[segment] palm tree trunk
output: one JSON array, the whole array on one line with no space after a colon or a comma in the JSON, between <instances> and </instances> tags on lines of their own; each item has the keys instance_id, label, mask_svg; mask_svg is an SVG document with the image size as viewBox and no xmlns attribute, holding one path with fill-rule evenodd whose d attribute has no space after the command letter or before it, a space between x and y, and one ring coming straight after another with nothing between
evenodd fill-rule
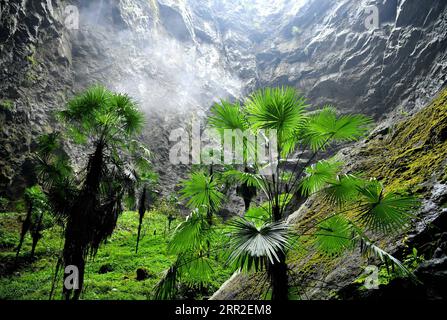
<instances>
[{"instance_id":1,"label":"palm tree trunk","mask_svg":"<svg viewBox=\"0 0 447 320\"><path fill-rule=\"evenodd\" d=\"M139 244L141 230L143 221L144 215L146 211L146 186L144 186L140 200L139 207L139 222L136 247L135 253L137 253Z\"/></svg>"},{"instance_id":2,"label":"palm tree trunk","mask_svg":"<svg viewBox=\"0 0 447 320\"><path fill-rule=\"evenodd\" d=\"M42 210L36 223L34 230L32 230L32 237L33 243L32 241L31 258L35 257L34 256L35 250L38 242L42 235L40 231L42 226L42 222L44 213L44 211Z\"/></svg>"},{"instance_id":3,"label":"palm tree trunk","mask_svg":"<svg viewBox=\"0 0 447 320\"><path fill-rule=\"evenodd\" d=\"M279 300L283 301L288 300L288 277L287 270L286 257L284 252L279 252L278 255L279 261L277 261L273 264L269 262L269 268L268 272L270 277L272 288L272 300Z\"/></svg>"},{"instance_id":4,"label":"palm tree trunk","mask_svg":"<svg viewBox=\"0 0 447 320\"><path fill-rule=\"evenodd\" d=\"M104 161L104 143L100 142L96 145L95 153L90 157L87 168L87 174L83 188L71 211L65 234L65 243L63 253L65 267L72 265L78 268L78 288L66 288L65 281L68 275L64 273L64 288L63 290L66 300L78 300L82 291L83 285L85 266L85 259L89 250L92 240L92 232L99 231L91 229L99 227L94 225L90 225L89 220L93 220L99 199L99 190L102 177Z\"/></svg>"},{"instance_id":5,"label":"palm tree trunk","mask_svg":"<svg viewBox=\"0 0 447 320\"><path fill-rule=\"evenodd\" d=\"M40 233L35 233L34 235L33 233L32 242L32 246L30 255L32 259L34 257L35 251L38 241L41 237Z\"/></svg>"},{"instance_id":6,"label":"palm tree trunk","mask_svg":"<svg viewBox=\"0 0 447 320\"><path fill-rule=\"evenodd\" d=\"M19 254L26 234L29 230L31 223L31 215L33 210L33 206L32 202L30 202L28 208L27 214L25 219L22 225L22 229L21 231L19 243L16 251L15 264L17 264Z\"/></svg>"},{"instance_id":7,"label":"palm tree trunk","mask_svg":"<svg viewBox=\"0 0 447 320\"><path fill-rule=\"evenodd\" d=\"M277 253L278 257L278 261L274 263L269 262L268 269L268 273L270 277L272 289L272 300L288 300L288 273L287 275L288 267L286 261L286 256L283 250ZM281 219L281 211L279 205L274 205L272 209L273 217L274 222L279 222Z\"/></svg>"}]
</instances>

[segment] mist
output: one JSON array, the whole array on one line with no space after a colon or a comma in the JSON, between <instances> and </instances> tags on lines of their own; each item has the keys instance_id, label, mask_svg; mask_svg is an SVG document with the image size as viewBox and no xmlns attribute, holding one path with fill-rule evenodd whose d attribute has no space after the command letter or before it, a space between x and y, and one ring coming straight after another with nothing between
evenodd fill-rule
<instances>
[{"instance_id":1,"label":"mist","mask_svg":"<svg viewBox=\"0 0 447 320\"><path fill-rule=\"evenodd\" d=\"M217 45L211 42L207 43L198 38L192 29L187 29L183 39L176 38L169 29L170 21L161 21L158 4L140 1L140 7L126 7L126 1L120 2L121 10L132 16L128 20L131 24L121 24L113 14L117 4L107 1L98 1L80 9L80 32L87 30L101 31L105 39L100 40L108 45L101 53L99 64L107 66L98 70L102 78L106 78L111 89L128 94L138 102L141 109L150 115L154 114L168 116L172 113L181 114L204 111L220 99L240 97L242 88L242 83L238 76L232 71ZM218 30L213 30L217 37L221 36ZM89 70L89 78L96 71ZM208 25L212 29L217 27ZM178 17L174 24L178 23Z\"/></svg>"}]
</instances>

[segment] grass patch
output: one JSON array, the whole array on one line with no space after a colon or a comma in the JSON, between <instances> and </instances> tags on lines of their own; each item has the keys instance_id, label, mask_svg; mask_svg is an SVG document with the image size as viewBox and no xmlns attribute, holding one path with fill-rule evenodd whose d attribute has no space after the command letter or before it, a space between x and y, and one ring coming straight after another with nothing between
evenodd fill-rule
<instances>
[{"instance_id":1,"label":"grass patch","mask_svg":"<svg viewBox=\"0 0 447 320\"><path fill-rule=\"evenodd\" d=\"M138 224L138 212L124 212L119 219L117 227L111 238L100 248L96 257L87 262L84 289L81 299L134 300L142 300L151 299L156 285L176 257L166 253L170 233L167 229L168 222L166 216L156 211L146 212L138 253L135 255L135 249ZM54 227L45 231L36 249L36 260L27 262L26 258L31 246L31 238L27 236L21 253L22 259L18 269L6 274L2 274L0 278L0 299L30 299L35 300L48 299L57 259L63 245L62 231L60 227ZM0 267L12 262L15 256L14 248L17 243L20 230L20 215L16 213L0 213L0 243L9 244L0 248ZM223 267L224 263L217 258L212 264L213 277L205 286L205 292L212 293L231 275L232 270ZM137 268L144 268L148 274L148 278L141 281L136 281L136 272ZM58 279L55 299L62 299L62 280ZM181 220L177 219L172 224L171 232ZM197 299L202 298L202 293L197 292L193 297ZM218 237L226 237L222 232ZM185 288L185 283L180 285Z\"/></svg>"}]
</instances>

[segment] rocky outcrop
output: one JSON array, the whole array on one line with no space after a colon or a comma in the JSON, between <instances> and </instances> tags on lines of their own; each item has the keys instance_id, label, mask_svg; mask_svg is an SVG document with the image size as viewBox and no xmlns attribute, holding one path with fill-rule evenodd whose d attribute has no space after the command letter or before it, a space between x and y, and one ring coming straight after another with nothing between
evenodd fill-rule
<instances>
[{"instance_id":1,"label":"rocky outcrop","mask_svg":"<svg viewBox=\"0 0 447 320\"><path fill-rule=\"evenodd\" d=\"M447 14L445 1L429 0L422 3L416 0L338 1L323 0L309 2L296 14L289 19L281 21L280 25L259 47L257 55L261 84L291 85L300 89L316 104L332 103L345 111L366 113L372 115L377 119L383 119L386 114L394 110L402 112L414 112L430 101L446 83L447 54ZM371 29L366 27L365 23L371 14L370 5L378 9L378 25Z\"/></svg>"},{"instance_id":2,"label":"rocky outcrop","mask_svg":"<svg viewBox=\"0 0 447 320\"><path fill-rule=\"evenodd\" d=\"M52 11L44 2L34 1L13 1L1 0L0 5L0 135L0 193L11 197L21 194L24 186L36 183L29 154L33 148L37 137L42 131L51 131L55 125L52 112L63 104L72 87L71 67L71 45L67 40L69 36L63 27L62 6L61 1L53 1Z\"/></svg>"}]
</instances>

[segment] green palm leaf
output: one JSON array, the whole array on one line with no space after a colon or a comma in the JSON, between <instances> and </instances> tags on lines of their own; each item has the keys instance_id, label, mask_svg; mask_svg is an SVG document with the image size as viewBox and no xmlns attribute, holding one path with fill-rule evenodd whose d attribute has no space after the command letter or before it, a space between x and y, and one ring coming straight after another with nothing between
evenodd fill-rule
<instances>
[{"instance_id":1,"label":"green palm leaf","mask_svg":"<svg viewBox=\"0 0 447 320\"><path fill-rule=\"evenodd\" d=\"M248 128L247 122L239 104L239 103L232 104L226 101L222 100L220 104L216 104L210 109L211 115L208 119L210 126L221 131L225 129L229 129L234 130L238 129L244 131Z\"/></svg>"},{"instance_id":2,"label":"green palm leaf","mask_svg":"<svg viewBox=\"0 0 447 320\"><path fill-rule=\"evenodd\" d=\"M306 176L301 180L300 187L301 193L306 196L319 191L325 187L329 182L333 181L336 177L341 168L342 163L332 160L322 160L306 168L305 171Z\"/></svg>"},{"instance_id":3,"label":"green palm leaf","mask_svg":"<svg viewBox=\"0 0 447 320\"><path fill-rule=\"evenodd\" d=\"M353 230L355 234L355 238L356 242L360 243L360 247L362 254L368 257L373 256L379 258L381 262L385 263L387 267L391 266L394 271L403 276L408 277L414 281L418 281L416 277L403 263L393 256L373 243L363 232L357 225L351 224Z\"/></svg>"},{"instance_id":4,"label":"green palm leaf","mask_svg":"<svg viewBox=\"0 0 447 320\"><path fill-rule=\"evenodd\" d=\"M356 200L358 200L359 193L358 188L366 182L364 180L356 176L350 174L346 174L348 175L337 176L335 180L329 182L328 184L322 191L324 195L324 199L331 204L341 207L348 204L352 204Z\"/></svg>"},{"instance_id":5,"label":"green palm leaf","mask_svg":"<svg viewBox=\"0 0 447 320\"><path fill-rule=\"evenodd\" d=\"M189 199L187 205L192 209L205 207L210 209L213 211L217 211L221 204L224 199L224 194L218 190L218 183L214 180L208 175L200 171L192 173L189 179L182 182L183 187L181 191L182 194L181 199Z\"/></svg>"},{"instance_id":6,"label":"green palm leaf","mask_svg":"<svg viewBox=\"0 0 447 320\"><path fill-rule=\"evenodd\" d=\"M285 140L304 124L306 118L304 112L307 106L305 98L297 94L296 90L287 86L280 88L268 88L256 91L249 98L245 104L248 116L248 120L254 130L263 129L272 129L277 131L279 140Z\"/></svg>"},{"instance_id":7,"label":"green palm leaf","mask_svg":"<svg viewBox=\"0 0 447 320\"><path fill-rule=\"evenodd\" d=\"M183 263L180 269L181 274L182 278L182 282L185 282L189 284L195 284L206 283L210 281L213 274L213 269L211 263L211 259L207 252L201 251L203 252L194 253L190 255L186 255L184 259L183 258Z\"/></svg>"},{"instance_id":8,"label":"green palm leaf","mask_svg":"<svg viewBox=\"0 0 447 320\"><path fill-rule=\"evenodd\" d=\"M211 230L206 218L206 215L200 212L200 210L196 209L186 218L186 220L179 224L174 232L173 236L171 240L168 245L168 251L172 253L181 253L185 251L198 250L206 248L207 242L210 236Z\"/></svg>"},{"instance_id":9,"label":"green palm leaf","mask_svg":"<svg viewBox=\"0 0 447 320\"><path fill-rule=\"evenodd\" d=\"M279 260L278 253L284 251L289 245L289 231L287 226L283 223L273 223L265 224L259 228L253 223L244 219L236 219L230 223L232 230L230 244L231 252L229 256L229 262L236 264L239 268L249 270L253 268L256 270L263 269L269 261L272 265Z\"/></svg>"},{"instance_id":10,"label":"green palm leaf","mask_svg":"<svg viewBox=\"0 0 447 320\"><path fill-rule=\"evenodd\" d=\"M351 226L348 220L338 215L336 215L322 222L318 225L318 229L315 234L316 242L318 249L327 254L332 255L337 255L348 249L352 248L353 244L353 238L352 233Z\"/></svg>"},{"instance_id":11,"label":"green palm leaf","mask_svg":"<svg viewBox=\"0 0 447 320\"><path fill-rule=\"evenodd\" d=\"M86 141L92 134L106 141L112 141L119 142L124 138L123 135L129 136L138 133L143 128L144 120L144 116L138 109L135 102L127 95L114 93L103 86L98 85L89 88L84 92L69 101L66 108L58 114L69 126L69 132L76 143L81 143Z\"/></svg>"},{"instance_id":12,"label":"green palm leaf","mask_svg":"<svg viewBox=\"0 0 447 320\"><path fill-rule=\"evenodd\" d=\"M400 195L392 192L386 193L381 183L376 180L372 180L365 186L358 188L359 192L362 197L363 205L359 212L359 219L368 227L372 230L377 232L390 233L396 232L407 226L411 219L415 217L413 213L419 206L420 202L415 197Z\"/></svg>"},{"instance_id":13,"label":"green palm leaf","mask_svg":"<svg viewBox=\"0 0 447 320\"><path fill-rule=\"evenodd\" d=\"M338 117L335 110L332 106L325 106L322 110L310 116L306 129L307 131L307 140L309 145L314 151L324 149L331 142L344 142L357 140L365 135L371 122L371 118L361 115L345 115Z\"/></svg>"},{"instance_id":14,"label":"green palm leaf","mask_svg":"<svg viewBox=\"0 0 447 320\"><path fill-rule=\"evenodd\" d=\"M171 267L164 272L162 277L155 287L154 294L154 300L168 300L173 299L177 291L177 283L179 276L178 268L182 261L182 256L179 256L175 262L171 266Z\"/></svg>"},{"instance_id":15,"label":"green palm leaf","mask_svg":"<svg viewBox=\"0 0 447 320\"><path fill-rule=\"evenodd\" d=\"M243 172L238 170L229 170L225 172L224 172L222 176L223 180L227 182L229 184L245 184L249 187L255 187L260 189L266 192L262 176L256 173L247 172Z\"/></svg>"},{"instance_id":16,"label":"green palm leaf","mask_svg":"<svg viewBox=\"0 0 447 320\"><path fill-rule=\"evenodd\" d=\"M135 102L126 94L113 94L111 97L111 102L112 110L115 110L120 119L121 126L125 133L131 135L140 132L143 127L144 123L144 118L143 114L139 111Z\"/></svg>"}]
</instances>

